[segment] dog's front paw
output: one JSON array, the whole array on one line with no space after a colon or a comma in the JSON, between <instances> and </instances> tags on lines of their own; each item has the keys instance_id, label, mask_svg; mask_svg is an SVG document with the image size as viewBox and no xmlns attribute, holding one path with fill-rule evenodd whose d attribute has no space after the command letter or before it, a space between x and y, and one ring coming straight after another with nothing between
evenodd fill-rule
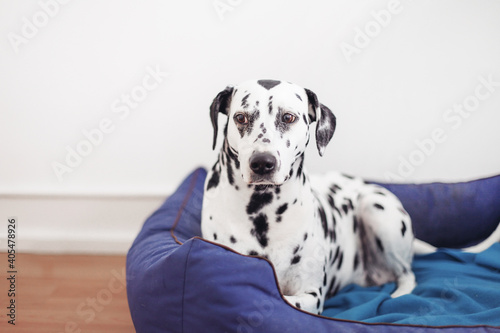
<instances>
[{"instance_id":1,"label":"dog's front paw","mask_svg":"<svg viewBox=\"0 0 500 333\"><path fill-rule=\"evenodd\" d=\"M412 272L401 275L397 280L396 283L397 283L397 287L395 291L391 294L391 298L395 298L408 294L410 294L416 286L416 282L414 274Z\"/></svg>"},{"instance_id":2,"label":"dog's front paw","mask_svg":"<svg viewBox=\"0 0 500 333\"><path fill-rule=\"evenodd\" d=\"M315 314L321 314L323 307L323 300L319 293L315 291L311 291L306 293L290 296L284 296L287 302L299 309Z\"/></svg>"}]
</instances>

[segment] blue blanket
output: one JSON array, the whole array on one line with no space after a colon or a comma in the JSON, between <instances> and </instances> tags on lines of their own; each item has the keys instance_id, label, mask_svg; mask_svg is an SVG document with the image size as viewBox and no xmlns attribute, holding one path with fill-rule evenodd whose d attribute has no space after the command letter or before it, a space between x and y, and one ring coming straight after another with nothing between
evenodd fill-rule
<instances>
[{"instance_id":1,"label":"blue blanket","mask_svg":"<svg viewBox=\"0 0 500 333\"><path fill-rule=\"evenodd\" d=\"M374 323L379 322L438 326L445 325L473 325L484 323L491 325L500 325L500 242L483 252L478 254L465 253L457 250L441 249L436 253L423 256L416 256L413 265L418 284L411 295L407 295L394 299L389 298L395 287L394 283L387 284L381 287L374 287L364 288L354 285L347 286L334 297L327 301L322 315L329 317Z\"/></svg>"}]
</instances>

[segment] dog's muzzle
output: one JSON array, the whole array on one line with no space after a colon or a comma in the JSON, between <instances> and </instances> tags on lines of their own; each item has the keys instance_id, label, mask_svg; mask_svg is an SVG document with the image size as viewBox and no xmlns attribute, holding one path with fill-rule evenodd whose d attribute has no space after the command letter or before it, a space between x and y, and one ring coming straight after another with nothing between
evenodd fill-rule
<instances>
[{"instance_id":1,"label":"dog's muzzle","mask_svg":"<svg viewBox=\"0 0 500 333\"><path fill-rule=\"evenodd\" d=\"M252 181L270 180L271 176L275 170L277 162L276 158L272 155L268 153L254 153L251 157L249 161L250 168L254 174L252 178Z\"/></svg>"}]
</instances>

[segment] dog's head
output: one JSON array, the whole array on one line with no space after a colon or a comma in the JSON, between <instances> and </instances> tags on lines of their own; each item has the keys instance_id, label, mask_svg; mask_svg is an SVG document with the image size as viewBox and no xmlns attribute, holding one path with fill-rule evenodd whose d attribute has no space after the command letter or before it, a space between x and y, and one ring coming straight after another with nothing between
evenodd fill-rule
<instances>
[{"instance_id":1,"label":"dog's head","mask_svg":"<svg viewBox=\"0 0 500 333\"><path fill-rule=\"evenodd\" d=\"M217 114L222 113L229 117L224 132L228 148L237 158L240 166L238 171L245 182L249 184L264 184L281 185L287 180L295 162L301 158L310 138L310 124L316 122L315 137L320 156L332 137L336 127L336 119L332 112L325 106L319 103L316 94L309 90L287 82L271 80L246 81L236 86L229 86L217 95L210 108L210 114L214 130L213 147L215 149L218 130Z\"/></svg>"}]
</instances>

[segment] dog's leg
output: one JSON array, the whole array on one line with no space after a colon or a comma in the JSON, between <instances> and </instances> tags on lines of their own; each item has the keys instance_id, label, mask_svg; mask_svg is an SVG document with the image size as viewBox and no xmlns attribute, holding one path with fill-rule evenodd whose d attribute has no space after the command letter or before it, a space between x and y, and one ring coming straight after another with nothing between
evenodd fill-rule
<instances>
[{"instance_id":1,"label":"dog's leg","mask_svg":"<svg viewBox=\"0 0 500 333\"><path fill-rule=\"evenodd\" d=\"M392 299L403 295L410 294L412 291L416 286L416 282L414 273L411 271L399 276L396 281L397 285L397 286L396 290L391 294Z\"/></svg>"},{"instance_id":2,"label":"dog's leg","mask_svg":"<svg viewBox=\"0 0 500 333\"><path fill-rule=\"evenodd\" d=\"M358 208L355 213L362 230L361 235L361 240L363 248L363 261L367 273L366 280L366 285L379 285L396 280L397 288L391 296L396 297L410 293L416 285L415 278L411 268L413 253L412 246L414 237L412 231L411 220L399 201L392 193L378 186L370 186L360 195Z\"/></svg>"}]
</instances>

